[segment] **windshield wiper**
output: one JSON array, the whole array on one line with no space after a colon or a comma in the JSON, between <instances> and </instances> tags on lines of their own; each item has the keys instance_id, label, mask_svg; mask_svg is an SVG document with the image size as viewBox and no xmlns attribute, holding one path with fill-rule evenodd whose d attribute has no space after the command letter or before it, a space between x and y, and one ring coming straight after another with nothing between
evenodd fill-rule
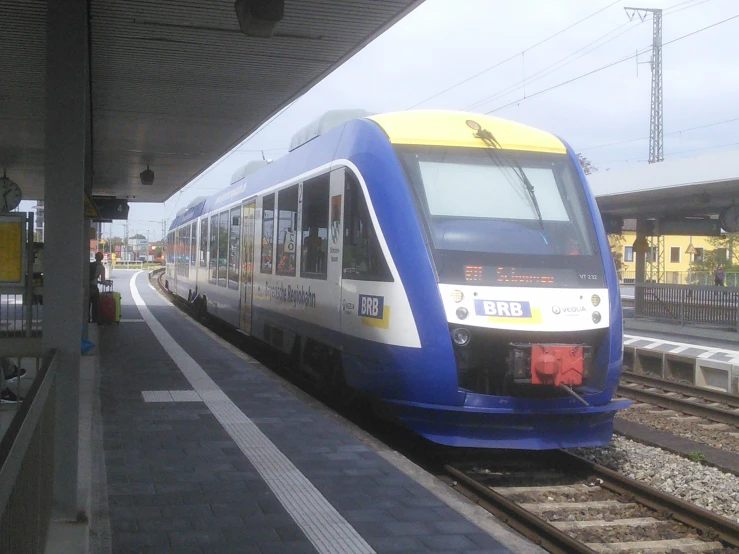
<instances>
[{"instance_id":1,"label":"windshield wiper","mask_svg":"<svg viewBox=\"0 0 739 554\"><path fill-rule=\"evenodd\" d=\"M522 167L517 160L506 160L510 168L517 176L520 180L530 199L537 216L538 221L542 231L542 237L548 245L545 226L534 188ZM482 128L476 121L468 120L467 125L471 128L476 131L474 136L482 140L484 144L491 148L498 150L503 148L491 132ZM493 155L489 150L485 150L497 166L501 166L501 160Z\"/></svg>"}]
</instances>

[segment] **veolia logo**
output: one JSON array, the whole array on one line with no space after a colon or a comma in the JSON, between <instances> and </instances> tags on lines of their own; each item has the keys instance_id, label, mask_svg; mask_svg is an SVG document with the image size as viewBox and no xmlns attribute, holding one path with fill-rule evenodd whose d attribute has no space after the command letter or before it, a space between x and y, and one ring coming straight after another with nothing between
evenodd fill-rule
<instances>
[{"instance_id":1,"label":"veolia logo","mask_svg":"<svg viewBox=\"0 0 739 554\"><path fill-rule=\"evenodd\" d=\"M569 306L561 307L563 306L554 305L552 307L552 311L556 316L561 314L566 315L577 315L586 311L586 308L581 306Z\"/></svg>"}]
</instances>

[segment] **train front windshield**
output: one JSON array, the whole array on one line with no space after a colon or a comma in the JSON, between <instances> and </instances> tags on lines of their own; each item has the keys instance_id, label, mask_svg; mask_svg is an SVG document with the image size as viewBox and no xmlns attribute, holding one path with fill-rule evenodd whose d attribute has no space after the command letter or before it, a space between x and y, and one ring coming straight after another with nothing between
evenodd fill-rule
<instances>
[{"instance_id":1,"label":"train front windshield","mask_svg":"<svg viewBox=\"0 0 739 554\"><path fill-rule=\"evenodd\" d=\"M417 207L424 222L439 279L442 283L524 286L582 287L603 286L604 280L593 221L579 176L568 155L510 151L484 147L477 149L464 148L401 146L396 150L412 187Z\"/></svg>"}]
</instances>

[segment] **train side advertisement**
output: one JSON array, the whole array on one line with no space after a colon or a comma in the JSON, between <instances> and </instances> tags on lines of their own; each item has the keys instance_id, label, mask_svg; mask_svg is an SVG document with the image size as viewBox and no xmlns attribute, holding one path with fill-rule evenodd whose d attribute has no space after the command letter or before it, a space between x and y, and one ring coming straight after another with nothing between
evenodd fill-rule
<instances>
[{"instance_id":1,"label":"train side advertisement","mask_svg":"<svg viewBox=\"0 0 739 554\"><path fill-rule=\"evenodd\" d=\"M24 219L22 215L4 215L0 217L0 285L22 285L24 274L23 268L24 252L23 253L24 245L23 235Z\"/></svg>"}]
</instances>

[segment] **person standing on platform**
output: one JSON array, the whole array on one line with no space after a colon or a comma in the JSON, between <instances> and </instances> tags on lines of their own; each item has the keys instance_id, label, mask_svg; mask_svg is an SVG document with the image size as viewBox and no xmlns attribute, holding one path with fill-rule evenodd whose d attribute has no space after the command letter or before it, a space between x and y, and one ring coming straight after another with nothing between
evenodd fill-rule
<instances>
[{"instance_id":1,"label":"person standing on platform","mask_svg":"<svg viewBox=\"0 0 739 554\"><path fill-rule=\"evenodd\" d=\"M97 283L105 280L105 269L102 263L104 256L102 252L97 252L95 256L95 262L90 262L89 271L89 277L90 281L89 288L89 295L90 299L89 306L89 313L88 322L94 323L98 323L98 304L100 293Z\"/></svg>"},{"instance_id":2,"label":"person standing on platform","mask_svg":"<svg viewBox=\"0 0 739 554\"><path fill-rule=\"evenodd\" d=\"M723 287L724 285L725 278L725 274L723 268L721 264L720 263L715 271L714 276L715 285Z\"/></svg>"}]
</instances>

